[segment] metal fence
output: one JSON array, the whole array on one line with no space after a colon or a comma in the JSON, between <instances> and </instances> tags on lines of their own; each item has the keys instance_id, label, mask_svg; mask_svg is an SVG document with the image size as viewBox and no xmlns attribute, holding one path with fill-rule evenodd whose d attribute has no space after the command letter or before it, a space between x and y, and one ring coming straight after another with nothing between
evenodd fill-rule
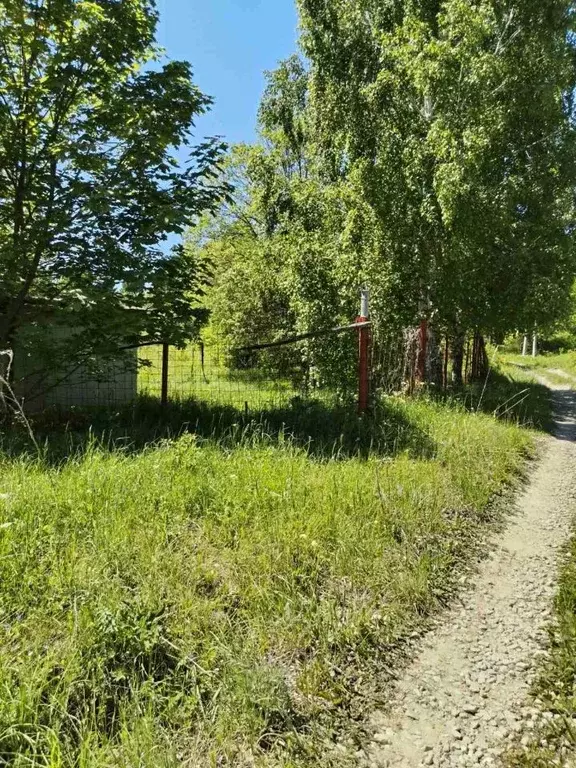
<instances>
[{"instance_id":1,"label":"metal fence","mask_svg":"<svg viewBox=\"0 0 576 768\"><path fill-rule=\"evenodd\" d=\"M40 412L54 407L60 409L101 407L122 408L143 399L162 403L194 401L214 406L230 406L243 412L288 407L296 401L310 400L358 402L362 412L368 408L371 385L369 371L374 359L374 348L370 343L370 321L362 319L353 324L242 347L233 347L209 327L202 336L181 349L165 344L144 345L121 353L74 364L67 370L35 371L31 355L24 360L19 355L11 377L14 400L30 412Z\"/></svg>"},{"instance_id":2,"label":"metal fence","mask_svg":"<svg viewBox=\"0 0 576 768\"><path fill-rule=\"evenodd\" d=\"M38 377L18 379L15 388L18 400L32 413L54 408L61 409L102 407L116 409L127 407L140 400L154 401L163 405L193 401L211 406L228 406L244 413L284 408L307 401L355 405L362 414L382 395L400 391L413 391L418 378L417 363L417 333L373 334L369 322L364 321L347 326L240 348L232 347L210 329L205 335L182 348L159 344L142 346L119 357L75 369L65 376L56 378L54 387Z\"/></svg>"},{"instance_id":3,"label":"metal fence","mask_svg":"<svg viewBox=\"0 0 576 768\"><path fill-rule=\"evenodd\" d=\"M45 380L36 376L16 380L15 388L18 401L30 412L38 412L54 407L60 409L101 407L120 409L143 399L165 405L192 401L210 406L227 406L246 413L283 408L305 401L356 404L362 414L383 395L398 391L412 392L423 379L419 368L423 363L421 329L416 328L385 334L361 317L357 322L350 325L240 348L231 346L211 329L183 349L161 344L143 346L122 356L75 369L51 387L45 387ZM464 373L466 379L473 379L474 367L481 360L483 347L476 338L463 343ZM448 386L449 339L442 339L436 350L437 364L444 389Z\"/></svg>"},{"instance_id":4,"label":"metal fence","mask_svg":"<svg viewBox=\"0 0 576 768\"><path fill-rule=\"evenodd\" d=\"M165 406L172 402L194 402L214 406L227 406L245 412L284 408L298 402L313 400L329 403L356 402L359 412L364 414L380 395L400 391L413 391L419 381L425 381L426 366L433 366L438 375L431 380L447 388L449 339L428 346L435 354L427 357L427 345L431 335L424 321L420 327L394 331L374 327L369 319L367 296L363 291L361 313L352 324L234 348L211 327L205 329L202 336L181 349L164 344L144 345L121 355L77 367L60 380L52 374L57 386L42 389L46 379L35 375L27 378L25 365L23 380L15 385L19 401L27 401L29 409L39 411L51 406L62 408L99 406L120 408L144 399L158 402ZM465 370L481 360L483 347L477 334L473 343L467 344Z\"/></svg>"},{"instance_id":5,"label":"metal fence","mask_svg":"<svg viewBox=\"0 0 576 768\"><path fill-rule=\"evenodd\" d=\"M138 395L158 399L164 404L173 401L195 400L214 405L230 406L243 410L258 410L289 405L295 398L328 398L331 394L330 388L322 385L315 379L313 366L300 357L295 349L289 354L272 356L260 350L241 351L222 344L216 338L192 343L182 350L167 345L142 348L139 352Z\"/></svg>"},{"instance_id":6,"label":"metal fence","mask_svg":"<svg viewBox=\"0 0 576 768\"><path fill-rule=\"evenodd\" d=\"M361 397L360 407L364 411L368 407L369 375L369 323L365 321L348 326L240 348L227 345L211 333L181 350L165 345L142 348L139 352L138 395L160 399L163 404L173 401L191 399L215 405L227 405L243 410L260 410L287 406L296 401L315 399L326 402L346 399L350 401Z\"/></svg>"}]
</instances>

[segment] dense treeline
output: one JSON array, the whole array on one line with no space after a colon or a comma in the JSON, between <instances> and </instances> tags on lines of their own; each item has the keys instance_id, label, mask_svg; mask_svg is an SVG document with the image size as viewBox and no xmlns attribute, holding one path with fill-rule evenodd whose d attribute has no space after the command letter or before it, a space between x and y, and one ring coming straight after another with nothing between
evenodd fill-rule
<instances>
[{"instance_id":1,"label":"dense treeline","mask_svg":"<svg viewBox=\"0 0 576 768\"><path fill-rule=\"evenodd\" d=\"M381 333L429 322L431 347L442 334L456 341L473 330L496 337L552 325L567 312L576 265L573 232L576 171L573 116L576 79L573 4L564 0L414 0L400 3L389 0L300 0L302 58L294 55L269 76L259 115L260 143L232 148L225 172L237 191L215 220L198 229L191 247L204 249L216 266L212 302L215 322L234 344L274 339L288 332L349 321L356 314L359 285L371 287L374 318ZM317 366L342 371L345 352L325 344L305 348Z\"/></svg>"}]
</instances>

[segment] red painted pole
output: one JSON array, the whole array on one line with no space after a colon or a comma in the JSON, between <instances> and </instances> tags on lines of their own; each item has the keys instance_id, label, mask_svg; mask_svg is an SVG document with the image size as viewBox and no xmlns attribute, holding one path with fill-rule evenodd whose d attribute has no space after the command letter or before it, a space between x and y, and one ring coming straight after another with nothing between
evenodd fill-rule
<instances>
[{"instance_id":1,"label":"red painted pole","mask_svg":"<svg viewBox=\"0 0 576 768\"><path fill-rule=\"evenodd\" d=\"M359 382L358 405L358 411L360 415L364 414L368 411L369 403L369 360L370 330L369 326L365 326L358 329L359 339ZM362 294L361 314L357 319L357 323L364 323L369 321L369 303L368 292L366 289Z\"/></svg>"}]
</instances>

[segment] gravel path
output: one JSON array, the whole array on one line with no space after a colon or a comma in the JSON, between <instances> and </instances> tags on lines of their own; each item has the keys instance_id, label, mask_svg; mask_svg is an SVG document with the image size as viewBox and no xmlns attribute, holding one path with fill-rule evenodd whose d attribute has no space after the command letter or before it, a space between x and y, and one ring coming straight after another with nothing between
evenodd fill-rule
<instances>
[{"instance_id":1,"label":"gravel path","mask_svg":"<svg viewBox=\"0 0 576 768\"><path fill-rule=\"evenodd\" d=\"M569 537L576 509L576 392L553 386L555 398L557 431L555 436L544 438L543 458L534 468L530 482L518 500L518 514L512 518L505 532L499 536L492 556L483 564L473 589L447 616L443 626L428 635L419 656L408 668L398 685L390 712L375 712L369 720L366 745L357 754L359 765L374 768L415 768L419 766L497 766L499 756L510 742L519 738L526 741L539 716L528 700L528 692L538 658L546 654L546 624L550 618L557 577L557 552Z\"/></svg>"}]
</instances>

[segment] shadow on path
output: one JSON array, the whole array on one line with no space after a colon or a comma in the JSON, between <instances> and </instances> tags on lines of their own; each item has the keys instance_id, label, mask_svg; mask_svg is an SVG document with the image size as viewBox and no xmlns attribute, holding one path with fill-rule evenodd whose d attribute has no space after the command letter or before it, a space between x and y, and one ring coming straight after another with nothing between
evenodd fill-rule
<instances>
[{"instance_id":1,"label":"shadow on path","mask_svg":"<svg viewBox=\"0 0 576 768\"><path fill-rule=\"evenodd\" d=\"M553 401L556 417L554 433L555 437L561 440L572 442L576 442L576 392L571 389L558 388L550 385L550 387L553 391Z\"/></svg>"}]
</instances>

